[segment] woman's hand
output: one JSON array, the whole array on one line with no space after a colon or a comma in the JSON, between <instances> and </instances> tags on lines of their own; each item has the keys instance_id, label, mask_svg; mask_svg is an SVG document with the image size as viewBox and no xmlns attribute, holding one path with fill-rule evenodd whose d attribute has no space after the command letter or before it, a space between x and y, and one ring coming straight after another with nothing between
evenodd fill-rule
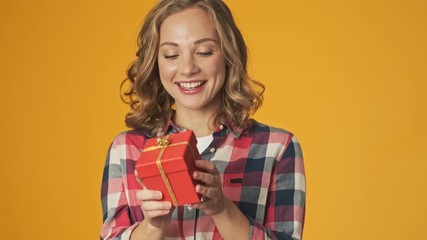
<instances>
[{"instance_id":1,"label":"woman's hand","mask_svg":"<svg viewBox=\"0 0 427 240\"><path fill-rule=\"evenodd\" d=\"M138 191L136 195L141 202L141 208L144 215L144 221L146 221L152 226L159 229L167 229L168 226L171 220L171 216L174 209L172 206L171 202L167 201L161 201L162 197L162 193L160 191L150 190L146 188L142 181L138 176L135 170L135 175L138 181L141 185L143 189Z\"/></svg>"},{"instance_id":2,"label":"woman's hand","mask_svg":"<svg viewBox=\"0 0 427 240\"><path fill-rule=\"evenodd\" d=\"M221 212L226 206L226 198L222 191L222 185L219 171L218 171L213 163L208 161L202 160L198 160L194 162L196 166L200 171L193 171L193 178L203 184L196 184L196 192L202 195L202 202L193 204L190 206L193 208L197 208L203 210L205 214L210 216L215 215Z\"/></svg>"}]
</instances>

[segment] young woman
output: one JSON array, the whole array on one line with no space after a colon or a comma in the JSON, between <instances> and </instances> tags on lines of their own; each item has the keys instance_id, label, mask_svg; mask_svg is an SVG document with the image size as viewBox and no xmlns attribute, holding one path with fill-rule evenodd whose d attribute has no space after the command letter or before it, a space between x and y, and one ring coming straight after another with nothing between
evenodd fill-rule
<instances>
[{"instance_id":1,"label":"young woman","mask_svg":"<svg viewBox=\"0 0 427 240\"><path fill-rule=\"evenodd\" d=\"M102 185L102 202L104 221L101 231L102 239L289 239L301 239L305 213L305 179L302 155L299 144L293 135L287 131L261 124L250 118L262 103L263 85L247 77L247 58L246 45L225 3L219 0L162 0L157 3L146 18L139 35L139 48L136 59L128 70L128 81L130 88L125 94L133 110L126 116L126 124L133 129L118 135L113 141L108 153ZM202 202L187 207L181 206L174 208L170 202L162 200L161 192L147 189L135 173L135 164L147 139L158 135L171 134L192 129L198 140L198 148L202 159L195 162L197 168L192 177L200 182L195 189L203 198Z\"/></svg>"}]
</instances>

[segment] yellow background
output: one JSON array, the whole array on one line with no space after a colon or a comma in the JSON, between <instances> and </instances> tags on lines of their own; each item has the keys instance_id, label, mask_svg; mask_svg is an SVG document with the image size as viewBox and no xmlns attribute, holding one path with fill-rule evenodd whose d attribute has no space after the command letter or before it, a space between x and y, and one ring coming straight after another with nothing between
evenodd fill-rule
<instances>
[{"instance_id":1,"label":"yellow background","mask_svg":"<svg viewBox=\"0 0 427 240\"><path fill-rule=\"evenodd\" d=\"M259 1L227 0L250 48L250 72L252 77L263 82L267 86L265 106L255 116L258 120L293 131L302 143L305 159L308 186L306 222L304 235L306 240L399 239L427 239L426 221L427 113L427 72L427 2L422 0L300 1L275 0ZM99 192L106 151L113 137L125 128L123 118L128 109L119 99L119 86L128 65L134 56L138 28L148 8L153 5L154 0L125 1L97 0L90 1L2 0L0 6L0 39L1 165L0 169L1 190L0 230L2 239L97 239L102 220Z\"/></svg>"}]
</instances>

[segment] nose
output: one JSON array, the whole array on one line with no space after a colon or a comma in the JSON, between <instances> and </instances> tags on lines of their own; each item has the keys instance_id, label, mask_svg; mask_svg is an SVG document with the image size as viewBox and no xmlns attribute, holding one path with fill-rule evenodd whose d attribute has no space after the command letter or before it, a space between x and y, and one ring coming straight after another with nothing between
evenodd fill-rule
<instances>
[{"instance_id":1,"label":"nose","mask_svg":"<svg viewBox=\"0 0 427 240\"><path fill-rule=\"evenodd\" d=\"M199 71L199 67L197 65L193 56L191 55L186 55L188 56L184 56L181 58L180 67L180 74L184 76L190 76L198 72Z\"/></svg>"}]
</instances>

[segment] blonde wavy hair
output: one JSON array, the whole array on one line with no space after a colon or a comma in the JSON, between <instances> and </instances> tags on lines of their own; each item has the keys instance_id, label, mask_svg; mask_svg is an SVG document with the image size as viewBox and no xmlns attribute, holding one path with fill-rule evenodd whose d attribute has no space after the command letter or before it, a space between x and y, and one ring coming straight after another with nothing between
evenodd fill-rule
<instances>
[{"instance_id":1,"label":"blonde wavy hair","mask_svg":"<svg viewBox=\"0 0 427 240\"><path fill-rule=\"evenodd\" d=\"M226 77L224 85L218 94L222 94L222 105L214 120L215 125L226 119L235 126L247 130L251 125L251 117L261 105L263 100L264 84L249 78L247 72L247 47L227 5L222 0L160 0L153 8L146 17L138 36L138 50L136 54L137 58L131 64L127 71L127 78L121 84L122 100L131 106L131 111L126 116L125 122L128 127L145 131L161 130L174 113L173 106L175 101L166 91L161 83L157 62L159 46L159 32L161 24L168 16L192 7L197 7L206 11L212 19L219 37L221 49L225 57L226 69ZM126 84L130 85L127 91L123 89Z\"/></svg>"}]
</instances>

